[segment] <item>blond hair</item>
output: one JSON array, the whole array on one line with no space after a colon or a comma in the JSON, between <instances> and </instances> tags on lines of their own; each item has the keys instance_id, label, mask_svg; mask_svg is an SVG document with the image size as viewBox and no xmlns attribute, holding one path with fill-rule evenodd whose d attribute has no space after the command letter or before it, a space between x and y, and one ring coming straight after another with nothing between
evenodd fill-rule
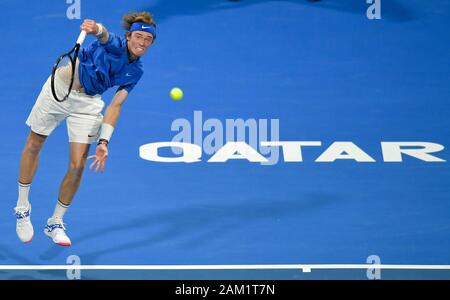
<instances>
[{"instance_id":1,"label":"blond hair","mask_svg":"<svg viewBox=\"0 0 450 300\"><path fill-rule=\"evenodd\" d=\"M131 12L126 15L125 14L122 18L123 23L122 24L123 28L127 31L131 28L132 24L136 22L140 22L148 24L153 26L156 27L156 24L154 20L152 15L148 12L143 11L145 12Z\"/></svg>"}]
</instances>

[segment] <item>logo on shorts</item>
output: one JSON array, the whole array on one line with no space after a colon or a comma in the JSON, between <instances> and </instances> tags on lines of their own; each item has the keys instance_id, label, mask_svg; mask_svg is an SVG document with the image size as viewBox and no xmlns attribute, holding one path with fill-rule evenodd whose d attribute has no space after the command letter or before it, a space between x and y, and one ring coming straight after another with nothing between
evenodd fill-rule
<instances>
[{"instance_id":1,"label":"logo on shorts","mask_svg":"<svg viewBox=\"0 0 450 300\"><path fill-rule=\"evenodd\" d=\"M97 135L88 135L88 137L95 137Z\"/></svg>"}]
</instances>

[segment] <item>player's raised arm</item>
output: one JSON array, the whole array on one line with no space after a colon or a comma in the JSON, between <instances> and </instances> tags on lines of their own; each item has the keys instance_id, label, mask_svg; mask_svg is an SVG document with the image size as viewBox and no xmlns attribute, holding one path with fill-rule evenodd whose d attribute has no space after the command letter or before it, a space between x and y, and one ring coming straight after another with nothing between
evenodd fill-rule
<instances>
[{"instance_id":1,"label":"player's raised arm","mask_svg":"<svg viewBox=\"0 0 450 300\"><path fill-rule=\"evenodd\" d=\"M108 41L109 35L109 34L106 28L103 24L95 22L94 20L87 19L86 18L80 26L80 29L85 31L89 34L95 35L103 45L105 43Z\"/></svg>"}]
</instances>

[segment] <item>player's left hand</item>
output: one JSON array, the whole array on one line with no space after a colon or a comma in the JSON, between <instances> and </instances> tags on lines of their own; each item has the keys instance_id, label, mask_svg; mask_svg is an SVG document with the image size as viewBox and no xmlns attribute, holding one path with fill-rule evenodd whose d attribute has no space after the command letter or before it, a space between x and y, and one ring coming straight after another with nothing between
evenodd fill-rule
<instances>
[{"instance_id":1,"label":"player's left hand","mask_svg":"<svg viewBox=\"0 0 450 300\"><path fill-rule=\"evenodd\" d=\"M96 149L96 151L95 155L88 156L87 158L88 160L92 158L94 158L95 159L90 166L89 169L91 169L95 166L96 166L95 171L96 174L100 168L102 174L104 171L104 169L106 161L108 154L108 149L106 145L104 144L99 144Z\"/></svg>"}]
</instances>

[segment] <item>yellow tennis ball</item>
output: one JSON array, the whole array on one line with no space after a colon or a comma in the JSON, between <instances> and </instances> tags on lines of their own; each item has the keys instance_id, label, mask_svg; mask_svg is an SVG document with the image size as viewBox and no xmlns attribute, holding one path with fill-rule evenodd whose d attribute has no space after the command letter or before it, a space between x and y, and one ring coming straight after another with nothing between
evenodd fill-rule
<instances>
[{"instance_id":1,"label":"yellow tennis ball","mask_svg":"<svg viewBox=\"0 0 450 300\"><path fill-rule=\"evenodd\" d=\"M181 100L183 97L183 91L179 88L176 87L171 89L170 94L171 98L176 101Z\"/></svg>"}]
</instances>

